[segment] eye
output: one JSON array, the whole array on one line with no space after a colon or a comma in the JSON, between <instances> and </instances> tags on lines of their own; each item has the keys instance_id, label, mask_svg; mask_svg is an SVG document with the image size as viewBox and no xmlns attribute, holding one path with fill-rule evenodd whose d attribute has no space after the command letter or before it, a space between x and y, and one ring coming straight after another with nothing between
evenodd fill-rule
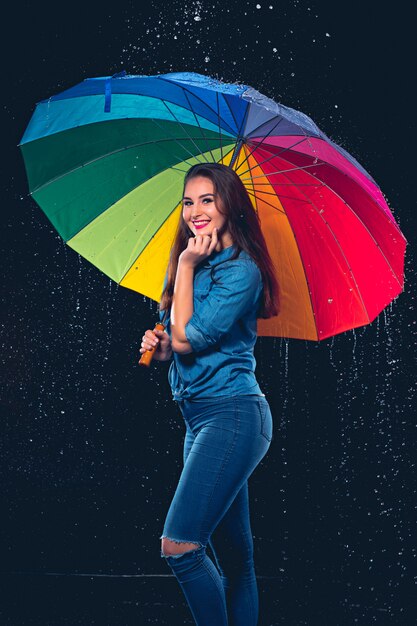
<instances>
[{"instance_id":1,"label":"eye","mask_svg":"<svg viewBox=\"0 0 417 626\"><path fill-rule=\"evenodd\" d=\"M205 198L204 201L204 203L207 199L208 202L212 202L212 198Z\"/></svg>"}]
</instances>

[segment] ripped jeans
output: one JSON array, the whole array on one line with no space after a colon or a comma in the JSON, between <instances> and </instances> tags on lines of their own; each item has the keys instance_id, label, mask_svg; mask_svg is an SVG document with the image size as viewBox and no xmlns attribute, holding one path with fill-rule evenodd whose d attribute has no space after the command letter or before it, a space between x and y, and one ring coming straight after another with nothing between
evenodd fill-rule
<instances>
[{"instance_id":1,"label":"ripped jeans","mask_svg":"<svg viewBox=\"0 0 417 626\"><path fill-rule=\"evenodd\" d=\"M248 488L248 479L268 450L272 439L273 425L270 407L264 395L242 395L234 397L186 400L177 401L186 424L183 457L184 464L175 493L168 511L161 536L178 543L185 542L197 543L198 548L174 555L165 555L161 548L161 557L165 558L181 587L197 626L257 626L259 603L253 556L253 541L250 524ZM207 542L214 555L216 566L206 553Z\"/></svg>"}]
</instances>

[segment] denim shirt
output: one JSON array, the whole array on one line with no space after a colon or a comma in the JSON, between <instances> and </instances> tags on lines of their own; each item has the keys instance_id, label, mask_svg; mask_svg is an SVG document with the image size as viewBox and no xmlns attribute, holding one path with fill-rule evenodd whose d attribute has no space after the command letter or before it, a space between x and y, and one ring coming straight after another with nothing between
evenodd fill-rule
<instances>
[{"instance_id":1,"label":"denim shirt","mask_svg":"<svg viewBox=\"0 0 417 626\"><path fill-rule=\"evenodd\" d=\"M227 397L239 395L263 395L255 376L256 362L253 351L257 336L257 315L263 292L262 275L257 265L246 251L241 251L237 259L229 260L237 248L233 245L218 252L214 251L195 268L193 288L193 314L185 327L185 335L193 351L187 354L173 353L173 360L168 371L168 378L174 400L187 399L200 399L222 396ZM165 321L166 331L171 338L170 310ZM159 311L159 317L162 322L166 311Z\"/></svg>"}]
</instances>

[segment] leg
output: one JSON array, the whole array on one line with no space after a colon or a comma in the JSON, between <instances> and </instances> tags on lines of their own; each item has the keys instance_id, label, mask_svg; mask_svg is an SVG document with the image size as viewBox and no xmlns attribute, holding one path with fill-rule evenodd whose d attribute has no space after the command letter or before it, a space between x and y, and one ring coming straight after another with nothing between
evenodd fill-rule
<instances>
[{"instance_id":1,"label":"leg","mask_svg":"<svg viewBox=\"0 0 417 626\"><path fill-rule=\"evenodd\" d=\"M192 550L200 548L199 544L189 542L181 541L176 541L163 537L161 544L161 549L165 556L173 556L180 555Z\"/></svg>"},{"instance_id":2,"label":"leg","mask_svg":"<svg viewBox=\"0 0 417 626\"><path fill-rule=\"evenodd\" d=\"M210 625L227 626L227 612L225 595L222 582L216 569L210 558L205 553L205 547L200 543L194 543L183 540L172 540L165 536L161 536L161 556L165 557L182 589L196 623ZM184 466L196 437L187 426L183 451ZM182 564L172 560L181 558ZM217 599L217 602L213 602L213 598Z\"/></svg>"},{"instance_id":3,"label":"leg","mask_svg":"<svg viewBox=\"0 0 417 626\"><path fill-rule=\"evenodd\" d=\"M223 529L228 527L231 534L235 536L233 544L236 548L228 574L226 564L222 560L224 579L206 553L206 546L212 534L241 491L250 475L266 452L269 444L260 432L260 416L257 401L245 399L240 402L235 398L201 403L198 407L190 407L186 414L193 430L187 427L184 455L185 461L178 485L169 509L161 538L170 540L161 551L179 582L198 626L228 626L228 620L225 588L234 580L230 596L236 598L230 603L234 606L239 599L245 602L251 613L246 612L244 623L239 616L239 611L233 609L236 618L233 626L254 626L257 622L257 595L254 589L253 553L250 530L245 533L244 514L247 509L247 490L243 490L229 516L224 520ZM176 543L175 554L169 553L172 543ZM236 575L235 558L239 563L240 573ZM246 562L244 576L242 570L244 560ZM231 566L235 571L232 575Z\"/></svg>"},{"instance_id":4,"label":"leg","mask_svg":"<svg viewBox=\"0 0 417 626\"><path fill-rule=\"evenodd\" d=\"M200 547L201 544L194 543L183 541L177 541L171 540L165 537L162 537L161 546L161 552L167 555L174 556ZM195 439L196 438L186 423L186 431L184 439L183 454L183 465L185 465L187 459L190 451Z\"/></svg>"},{"instance_id":5,"label":"leg","mask_svg":"<svg viewBox=\"0 0 417 626\"><path fill-rule=\"evenodd\" d=\"M257 620L259 609L259 597L254 565L253 548L253 539L250 525L248 484L246 480L235 499L214 531L209 542L225 590L227 607L229 619L229 626L245 626L257 624Z\"/></svg>"},{"instance_id":6,"label":"leg","mask_svg":"<svg viewBox=\"0 0 417 626\"><path fill-rule=\"evenodd\" d=\"M256 623L259 610L259 597L254 565L253 553L254 549L250 523L248 481L245 482L235 499L212 534L209 544L214 556L226 596L226 600L230 626L245 626L249 623ZM198 544L186 543L175 543L163 538L163 552L174 554L198 548ZM188 427L184 438L183 457L183 463L185 464L195 438Z\"/></svg>"}]
</instances>

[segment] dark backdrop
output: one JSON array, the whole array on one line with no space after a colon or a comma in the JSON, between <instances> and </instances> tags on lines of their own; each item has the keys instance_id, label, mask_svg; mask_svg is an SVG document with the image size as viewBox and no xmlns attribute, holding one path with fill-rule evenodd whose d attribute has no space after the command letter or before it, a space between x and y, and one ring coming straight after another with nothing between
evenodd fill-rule
<instances>
[{"instance_id":1,"label":"dark backdrop","mask_svg":"<svg viewBox=\"0 0 417 626\"><path fill-rule=\"evenodd\" d=\"M160 554L159 536L181 469L183 424L167 383L167 364L154 364L148 373L137 366L140 337L156 321L156 303L117 285L64 244L35 202L29 198L23 163L17 146L37 102L88 77L110 75L123 69L136 74L194 71L250 85L268 96L309 114L325 133L355 156L379 183L408 241L405 290L372 324L318 343L260 337L255 350L258 380L271 405L276 429L270 451L250 478L251 512L261 604L260 626L414 624L413 599L416 568L415 487L416 321L414 255L415 111L409 87L414 81L411 17L397 4L384 9L378 2L335 3L264 0L245 2L199 1L171 2L67 3L63 5L17 1L3 21L2 135L4 139L1 244L3 276L1 318L1 441L2 501L0 558L4 595L0 610L1 624L84 625L193 624L179 586Z\"/></svg>"}]
</instances>

